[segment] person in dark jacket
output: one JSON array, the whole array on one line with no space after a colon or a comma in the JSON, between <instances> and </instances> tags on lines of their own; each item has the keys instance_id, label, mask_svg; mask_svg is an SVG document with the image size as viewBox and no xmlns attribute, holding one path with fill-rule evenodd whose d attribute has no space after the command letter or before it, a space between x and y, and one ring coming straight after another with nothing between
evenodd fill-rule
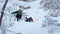
<instances>
[{"instance_id":1,"label":"person in dark jacket","mask_svg":"<svg viewBox=\"0 0 60 34\"><path fill-rule=\"evenodd\" d=\"M32 17L27 18L26 16L26 22L34 22L32 18Z\"/></svg>"},{"instance_id":2,"label":"person in dark jacket","mask_svg":"<svg viewBox=\"0 0 60 34\"><path fill-rule=\"evenodd\" d=\"M10 14L13 14L18 13L16 15L17 21L22 18L22 10L20 8L19 10L12 13Z\"/></svg>"}]
</instances>

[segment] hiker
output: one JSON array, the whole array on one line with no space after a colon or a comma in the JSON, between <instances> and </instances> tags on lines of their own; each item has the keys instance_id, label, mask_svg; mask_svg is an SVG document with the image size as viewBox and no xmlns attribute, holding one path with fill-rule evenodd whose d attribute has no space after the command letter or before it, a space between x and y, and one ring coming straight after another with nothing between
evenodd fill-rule
<instances>
[{"instance_id":1,"label":"hiker","mask_svg":"<svg viewBox=\"0 0 60 34\"><path fill-rule=\"evenodd\" d=\"M16 12L16 15L17 21L22 18L22 10L20 8L19 10L12 13L10 14L15 14Z\"/></svg>"},{"instance_id":2,"label":"hiker","mask_svg":"<svg viewBox=\"0 0 60 34\"><path fill-rule=\"evenodd\" d=\"M25 21L28 22L34 22L32 18L33 17L29 17L29 19L27 16Z\"/></svg>"}]
</instances>

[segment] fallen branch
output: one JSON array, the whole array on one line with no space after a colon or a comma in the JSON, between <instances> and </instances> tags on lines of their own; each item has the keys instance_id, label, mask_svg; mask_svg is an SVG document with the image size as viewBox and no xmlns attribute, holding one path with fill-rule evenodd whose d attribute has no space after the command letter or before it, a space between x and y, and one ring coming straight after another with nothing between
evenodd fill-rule
<instances>
[{"instance_id":1,"label":"fallen branch","mask_svg":"<svg viewBox=\"0 0 60 34\"><path fill-rule=\"evenodd\" d=\"M9 30L5 30L15 34L23 34L21 33L17 33L13 31Z\"/></svg>"}]
</instances>

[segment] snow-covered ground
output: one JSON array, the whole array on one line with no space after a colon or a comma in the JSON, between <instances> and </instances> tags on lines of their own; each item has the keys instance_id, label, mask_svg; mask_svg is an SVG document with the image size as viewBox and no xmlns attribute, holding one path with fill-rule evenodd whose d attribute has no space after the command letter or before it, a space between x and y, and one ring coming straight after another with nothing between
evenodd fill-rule
<instances>
[{"instance_id":1,"label":"snow-covered ground","mask_svg":"<svg viewBox=\"0 0 60 34\"><path fill-rule=\"evenodd\" d=\"M44 21L46 18L45 18L46 16L50 16L48 14L49 13L49 10L45 11L44 9L39 9L40 6L40 2L41 0L32 1L32 2L24 2L24 1L18 1L18 0L8 0L8 2L5 11L4 11L4 17L3 17L2 25L1 28L3 28L6 29L6 34L15 34L15 33L22 33L22 34L60 34L60 31L59 31L60 30L58 26L53 26L52 27L50 26L50 27L46 26L45 28L42 27L42 23L44 23L43 21ZM11 14L13 12L15 11L18 10L20 5L24 6L24 7L27 7L30 6L31 8L28 9L23 9L23 15L22 18L17 22L15 15ZM31 16L34 19L34 22L25 22L25 18L26 16ZM0 13L1 13L1 10L5 1L5 0L0 0ZM51 17L52 19L57 19L58 20L58 23L60 22L60 17L57 17L57 18L54 17ZM48 30L50 30L53 29L54 33L48 33ZM53 29L53 27L56 27L56 29ZM9 32L8 30L10 30ZM13 31L12 33L11 31ZM14 33L14 32L16 32Z\"/></svg>"}]
</instances>

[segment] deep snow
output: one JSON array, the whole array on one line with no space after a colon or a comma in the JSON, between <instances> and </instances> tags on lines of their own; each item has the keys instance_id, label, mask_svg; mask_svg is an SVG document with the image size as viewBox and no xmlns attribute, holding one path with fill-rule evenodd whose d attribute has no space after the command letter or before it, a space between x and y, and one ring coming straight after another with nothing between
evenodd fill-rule
<instances>
[{"instance_id":1,"label":"deep snow","mask_svg":"<svg viewBox=\"0 0 60 34\"><path fill-rule=\"evenodd\" d=\"M49 10L48 11L46 11L42 9L38 9L40 6L39 4L41 0L37 0L32 2L23 2L23 1L18 1L18 0L9 0L5 10L4 17L3 16L2 27L5 28L6 30L10 30L16 32L16 33L19 33L19 32L23 34L52 34L52 33L49 33L47 32L49 28L50 29L51 27L46 27L46 28L43 28L41 27L42 25L41 24L44 23L43 21L45 20L45 17L44 16L48 15ZM27 9L25 10L25 9L23 9L23 16L22 16L22 19L19 20L17 23L15 15L11 14L13 12L15 11L18 10L20 5L24 6L24 7L31 6L31 8L30 9ZM25 22L25 18L26 16L31 16L34 19L34 22ZM0 12L1 12L1 9L3 5L5 0L0 0ZM60 29L56 26L58 28L58 30L56 29L56 30L54 30L55 32L53 34L60 34L60 31L59 31ZM6 34L14 34L13 32L6 31ZM1 1L4 1L1 3ZM57 19L60 19L60 18L57 18ZM57 20L60 21L60 20ZM54 18L55 19L55 18ZM56 31L57 30L57 31Z\"/></svg>"}]
</instances>

